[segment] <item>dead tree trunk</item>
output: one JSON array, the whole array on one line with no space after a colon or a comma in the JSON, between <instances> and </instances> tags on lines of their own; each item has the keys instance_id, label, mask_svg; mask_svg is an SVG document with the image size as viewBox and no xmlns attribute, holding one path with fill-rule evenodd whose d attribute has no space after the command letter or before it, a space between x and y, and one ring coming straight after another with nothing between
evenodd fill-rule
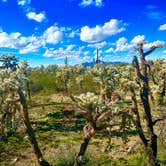
<instances>
[{"instance_id":1,"label":"dead tree trunk","mask_svg":"<svg viewBox=\"0 0 166 166\"><path fill-rule=\"evenodd\" d=\"M20 102L21 104L24 117L24 123L26 127L29 138L31 143L33 147L34 152L37 158L39 165L44 166L50 166L50 164L44 159L41 151L38 145L38 143L35 136L34 132L29 119L28 109L25 97L21 89L18 88L17 91L19 95L20 99Z\"/></svg>"},{"instance_id":2,"label":"dead tree trunk","mask_svg":"<svg viewBox=\"0 0 166 166\"><path fill-rule=\"evenodd\" d=\"M146 148L147 154L149 158L149 165L152 166L157 166L159 165L157 161L157 136L154 132L153 123L152 118L150 105L149 100L149 88L148 73L147 71L149 67L150 69L150 64L145 60L146 56L153 52L157 47L155 47L155 46L150 49L150 51L144 53L143 50L143 43L140 43L138 46L137 50L139 51L140 61L140 65L136 56L134 56L132 63L133 67L135 68L136 74L138 78L140 87L140 95L141 101L143 105L143 109L145 113L145 118L147 126L147 129L149 137L144 140L149 140L146 146L146 141L143 141ZM140 139L143 140L143 137ZM141 138L141 135L140 136Z\"/></svg>"},{"instance_id":3,"label":"dead tree trunk","mask_svg":"<svg viewBox=\"0 0 166 166\"><path fill-rule=\"evenodd\" d=\"M89 142L94 135L95 133L95 129L93 125L94 124L90 124L90 123L86 125L83 130L84 136L83 134L84 139L82 144L81 144L79 152L77 156L76 155L76 160L74 165L77 166L79 166L83 164L84 162L82 158L84 155L88 146Z\"/></svg>"},{"instance_id":4,"label":"dead tree trunk","mask_svg":"<svg viewBox=\"0 0 166 166\"><path fill-rule=\"evenodd\" d=\"M132 106L131 110L132 108L132 112L135 116L134 121L138 134L140 138L143 143L144 147L146 148L148 144L148 141L145 136L142 128L140 117L139 113L138 108L137 102L136 95L135 91L133 87L131 87L130 90L131 94Z\"/></svg>"}]
</instances>

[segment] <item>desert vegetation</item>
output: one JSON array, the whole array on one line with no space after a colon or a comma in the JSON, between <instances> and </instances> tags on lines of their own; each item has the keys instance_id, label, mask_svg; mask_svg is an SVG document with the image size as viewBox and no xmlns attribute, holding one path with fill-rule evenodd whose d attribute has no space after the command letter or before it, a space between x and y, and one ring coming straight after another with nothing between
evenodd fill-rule
<instances>
[{"instance_id":1,"label":"desert vegetation","mask_svg":"<svg viewBox=\"0 0 166 166\"><path fill-rule=\"evenodd\" d=\"M30 68L24 60L21 64L15 56L6 54L0 57L1 64L0 71L0 139L0 165L37 165L46 166L53 165L62 166L73 165L77 166L84 165L147 165L151 166L166 165L166 94L166 59L157 59L153 61L147 60L148 55L163 46L160 45L153 46L146 52L143 47L145 43L141 41L135 49L138 55L133 57L131 64L120 63L115 65L104 65L97 60L94 66L88 67L80 65L69 66L66 58L64 66L50 65L46 67L42 66L34 68Z\"/></svg>"}]
</instances>

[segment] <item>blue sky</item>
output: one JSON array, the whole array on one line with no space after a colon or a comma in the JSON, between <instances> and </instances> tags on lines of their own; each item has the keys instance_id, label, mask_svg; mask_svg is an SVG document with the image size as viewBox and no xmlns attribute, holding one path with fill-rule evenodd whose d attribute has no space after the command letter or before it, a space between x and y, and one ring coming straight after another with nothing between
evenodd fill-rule
<instances>
[{"instance_id":1,"label":"blue sky","mask_svg":"<svg viewBox=\"0 0 166 166\"><path fill-rule=\"evenodd\" d=\"M166 50L165 46L166 38L166 4L165 0L116 0L49 0L45 1L35 0L0 0L0 53L12 53L17 56L21 60L25 59L29 62L30 66L46 65L51 64L63 64L66 56L67 56L71 65L77 64L87 61L92 61L95 56L96 49L98 48L100 53L100 58L105 61L118 61L131 62L132 56L138 54L134 51L134 47L141 41L146 41L145 50L148 50L149 47L153 45L164 44L163 48L157 50L149 56L149 59L155 59L158 57L166 57Z\"/></svg>"}]
</instances>

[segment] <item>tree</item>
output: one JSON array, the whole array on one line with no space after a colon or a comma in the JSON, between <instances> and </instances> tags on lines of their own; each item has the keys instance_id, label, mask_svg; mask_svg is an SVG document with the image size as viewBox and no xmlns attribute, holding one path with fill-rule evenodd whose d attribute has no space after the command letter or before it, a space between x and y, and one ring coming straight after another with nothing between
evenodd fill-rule
<instances>
[{"instance_id":1,"label":"tree","mask_svg":"<svg viewBox=\"0 0 166 166\"><path fill-rule=\"evenodd\" d=\"M146 58L146 56L150 54L157 48L163 47L161 45L157 46L152 46L149 51L145 52L144 53L143 47L144 43L139 43L136 49L139 53L140 63L140 65L136 56L133 57L132 64L135 69L136 76L137 78L137 82L139 85L139 91L140 97L145 115L146 125L148 134L148 138L142 130L142 127L140 123L137 102L135 95L135 92L133 88L131 88L132 98L133 105L132 110L136 115L137 123L137 127L138 133L143 143L148 155L149 161L149 165L151 166L155 166L159 165L157 161L157 136L154 132L154 122L152 118L150 102L149 103L150 90L149 86L148 70L149 70L152 63L151 61L147 61Z\"/></svg>"}]
</instances>

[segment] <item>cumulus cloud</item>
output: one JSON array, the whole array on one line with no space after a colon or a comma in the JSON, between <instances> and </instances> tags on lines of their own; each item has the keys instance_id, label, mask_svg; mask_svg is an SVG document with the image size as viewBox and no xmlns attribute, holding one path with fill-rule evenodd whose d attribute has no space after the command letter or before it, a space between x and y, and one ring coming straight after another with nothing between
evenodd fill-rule
<instances>
[{"instance_id":1,"label":"cumulus cloud","mask_svg":"<svg viewBox=\"0 0 166 166\"><path fill-rule=\"evenodd\" d=\"M115 52L126 51L130 49L131 49L132 45L127 43L127 38L123 37L122 37L118 39L116 43L116 47Z\"/></svg>"},{"instance_id":2,"label":"cumulus cloud","mask_svg":"<svg viewBox=\"0 0 166 166\"><path fill-rule=\"evenodd\" d=\"M143 35L138 35L134 37L131 41L131 43L136 44L137 44L145 40L145 36Z\"/></svg>"},{"instance_id":3,"label":"cumulus cloud","mask_svg":"<svg viewBox=\"0 0 166 166\"><path fill-rule=\"evenodd\" d=\"M62 39L63 38L63 34L61 30L56 26L52 26L50 27L44 32L43 36L46 42L47 43L51 44L55 44L59 43Z\"/></svg>"},{"instance_id":4,"label":"cumulus cloud","mask_svg":"<svg viewBox=\"0 0 166 166\"><path fill-rule=\"evenodd\" d=\"M165 42L164 41L156 40L156 41L149 43L145 44L144 47L146 49L148 49L153 46L164 45L165 45Z\"/></svg>"},{"instance_id":5,"label":"cumulus cloud","mask_svg":"<svg viewBox=\"0 0 166 166\"><path fill-rule=\"evenodd\" d=\"M26 44L25 46L20 48L19 51L19 53L24 54L28 53L37 52L41 47L45 46L46 42L45 44L45 41L44 41L42 36L30 36L26 38L25 37Z\"/></svg>"},{"instance_id":6,"label":"cumulus cloud","mask_svg":"<svg viewBox=\"0 0 166 166\"><path fill-rule=\"evenodd\" d=\"M114 53L118 52L129 51L129 52L134 51L134 49L137 45L138 44L143 41L145 41L145 36L143 35L138 35L136 36L129 42L128 43L127 38L123 37L120 38L116 41L115 48L111 47L104 52L108 53ZM145 50L147 50L151 47L153 46L164 45L165 43L164 41L156 40L156 41L148 43L143 46Z\"/></svg>"},{"instance_id":7,"label":"cumulus cloud","mask_svg":"<svg viewBox=\"0 0 166 166\"><path fill-rule=\"evenodd\" d=\"M91 43L92 42L97 42L101 41L106 38L121 32L125 30L124 24L120 21L115 19L112 19L108 22L104 23L104 25L103 26L97 25L96 26L96 27L91 28L87 26L82 27L81 29L80 38L82 41Z\"/></svg>"},{"instance_id":8,"label":"cumulus cloud","mask_svg":"<svg viewBox=\"0 0 166 166\"><path fill-rule=\"evenodd\" d=\"M166 30L166 24L164 24L160 26L159 29L160 31L165 30Z\"/></svg>"},{"instance_id":9,"label":"cumulus cloud","mask_svg":"<svg viewBox=\"0 0 166 166\"><path fill-rule=\"evenodd\" d=\"M18 32L9 34L5 32L0 32L0 47L5 48L17 48L17 45L20 44L19 39L21 35L22 34Z\"/></svg>"},{"instance_id":10,"label":"cumulus cloud","mask_svg":"<svg viewBox=\"0 0 166 166\"><path fill-rule=\"evenodd\" d=\"M166 50L164 50L163 53L166 54Z\"/></svg>"},{"instance_id":11,"label":"cumulus cloud","mask_svg":"<svg viewBox=\"0 0 166 166\"><path fill-rule=\"evenodd\" d=\"M42 35L38 36L33 35L29 36L23 36L21 33L17 32L8 34L8 33L1 31L0 34L0 47L3 48L15 49L19 51L19 53L24 54L32 52L37 52L40 48L44 48L47 44L52 44L54 45L60 42L63 38L63 32L56 26L51 26L44 31ZM72 46L71 46L67 49L71 49Z\"/></svg>"},{"instance_id":12,"label":"cumulus cloud","mask_svg":"<svg viewBox=\"0 0 166 166\"><path fill-rule=\"evenodd\" d=\"M41 22L46 19L45 14L44 13L40 13L36 14L35 12L28 12L26 15L28 19L34 20L38 22Z\"/></svg>"},{"instance_id":13,"label":"cumulus cloud","mask_svg":"<svg viewBox=\"0 0 166 166\"><path fill-rule=\"evenodd\" d=\"M67 46L66 48L62 48L62 47L58 49L55 49L51 48L46 50L44 54L45 57L54 57L58 59L63 59L67 56L68 57L75 57L79 56L82 52L81 49L75 50L73 50L72 45Z\"/></svg>"},{"instance_id":14,"label":"cumulus cloud","mask_svg":"<svg viewBox=\"0 0 166 166\"><path fill-rule=\"evenodd\" d=\"M17 0L18 7L19 6L22 8L26 15L29 20L33 20L40 23L44 21L46 18L45 13L44 11L39 13L37 13L35 12L35 8L32 8L31 5L31 0Z\"/></svg>"},{"instance_id":15,"label":"cumulus cloud","mask_svg":"<svg viewBox=\"0 0 166 166\"><path fill-rule=\"evenodd\" d=\"M82 1L79 5L82 7L86 7L92 5L96 6L97 7L102 7L103 5L103 0L82 0Z\"/></svg>"},{"instance_id":16,"label":"cumulus cloud","mask_svg":"<svg viewBox=\"0 0 166 166\"><path fill-rule=\"evenodd\" d=\"M104 52L108 53L112 53L119 52L128 51L134 47L134 45L131 41L130 45L127 41L127 38L123 37L122 37L118 39L115 44L115 48L111 47Z\"/></svg>"},{"instance_id":17,"label":"cumulus cloud","mask_svg":"<svg viewBox=\"0 0 166 166\"><path fill-rule=\"evenodd\" d=\"M83 51L82 53L82 47L77 48L79 49L73 49L71 50L67 49L71 46L70 45L65 48L62 48L62 47L58 49L50 48L46 50L43 56L48 57L52 57L56 60L64 60L67 56L70 62L72 62L72 66L74 64L82 63L86 61L90 60L90 58L85 52L85 55Z\"/></svg>"},{"instance_id":18,"label":"cumulus cloud","mask_svg":"<svg viewBox=\"0 0 166 166\"><path fill-rule=\"evenodd\" d=\"M34 45L31 43L29 44L25 47L19 50L19 53L22 54L30 53L37 52L39 49L40 48L39 45Z\"/></svg>"},{"instance_id":19,"label":"cumulus cloud","mask_svg":"<svg viewBox=\"0 0 166 166\"><path fill-rule=\"evenodd\" d=\"M33 36L26 37L22 36L22 34L18 32L13 33L9 34L5 32L1 32L0 35L0 47L3 48L10 48L19 50L19 53L23 54L31 52L35 52L39 50L38 49L42 46L42 40L37 37Z\"/></svg>"}]
</instances>

